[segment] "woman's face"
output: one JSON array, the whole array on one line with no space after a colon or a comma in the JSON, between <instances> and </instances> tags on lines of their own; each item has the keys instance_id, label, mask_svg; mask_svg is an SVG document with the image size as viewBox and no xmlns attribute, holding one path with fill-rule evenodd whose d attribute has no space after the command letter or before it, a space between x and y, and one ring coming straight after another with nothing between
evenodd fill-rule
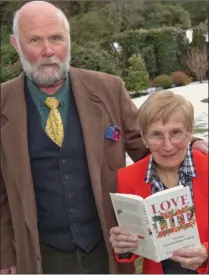
<instances>
[{"instance_id":1,"label":"woman's face","mask_svg":"<svg viewBox=\"0 0 209 275\"><path fill-rule=\"evenodd\" d=\"M145 145L148 145L149 148L157 165L165 169L175 168L179 166L184 159L186 154L187 147L191 139L192 133L187 130L183 123L173 117L165 124L162 123L162 121L157 122L150 125L147 132L143 138Z\"/></svg>"}]
</instances>

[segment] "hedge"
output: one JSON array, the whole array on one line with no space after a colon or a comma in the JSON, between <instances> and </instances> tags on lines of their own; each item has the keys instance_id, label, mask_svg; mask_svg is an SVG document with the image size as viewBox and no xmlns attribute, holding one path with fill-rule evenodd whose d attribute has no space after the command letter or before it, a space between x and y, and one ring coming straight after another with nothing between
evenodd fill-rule
<instances>
[{"instance_id":1,"label":"hedge","mask_svg":"<svg viewBox=\"0 0 209 275\"><path fill-rule=\"evenodd\" d=\"M181 52L185 52L189 42L186 38L185 31L177 28L171 27L165 27L163 28L154 29L146 30L142 30L128 31L114 35L103 43L103 47L107 48L110 51L112 51L111 45L116 42L121 46L122 50L121 56L123 57L124 67L126 67L127 61L132 55L136 54L140 54L143 58L145 62L149 75L153 76L164 74L170 74L174 71L180 70L184 70L181 58L182 56Z\"/></svg>"}]
</instances>

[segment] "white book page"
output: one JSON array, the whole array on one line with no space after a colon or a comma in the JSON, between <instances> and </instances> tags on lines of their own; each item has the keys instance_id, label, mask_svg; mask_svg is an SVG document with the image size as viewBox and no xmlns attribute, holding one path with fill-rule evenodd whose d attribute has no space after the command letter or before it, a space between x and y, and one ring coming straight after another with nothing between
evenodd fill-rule
<instances>
[{"instance_id":1,"label":"white book page","mask_svg":"<svg viewBox=\"0 0 209 275\"><path fill-rule=\"evenodd\" d=\"M135 251L133 251L134 253L146 258L150 259L154 261L157 261L157 253L156 253L154 244L153 237L150 224L149 218L147 214L147 208L145 203L144 201L139 203L142 205L140 206L144 216L144 233L143 238L139 238L139 242L138 247Z\"/></svg>"},{"instance_id":2,"label":"white book page","mask_svg":"<svg viewBox=\"0 0 209 275\"><path fill-rule=\"evenodd\" d=\"M146 214L146 208L143 200L141 201L125 196L118 196L118 194L114 194L110 194L116 216L118 223L118 225L122 227L135 236L139 238L139 243L138 248L134 251L129 251L144 257L148 257L154 260L155 258L155 253L153 244L152 237L150 237L150 231L148 230L149 226L149 221Z\"/></svg>"},{"instance_id":3,"label":"white book page","mask_svg":"<svg viewBox=\"0 0 209 275\"><path fill-rule=\"evenodd\" d=\"M177 191L182 189L183 188L185 187L182 185L181 185L167 189L164 190L160 192L155 193L149 196L145 199L146 201L150 200L154 197L164 196L162 195L164 194L168 194L175 193Z\"/></svg>"},{"instance_id":4,"label":"white book page","mask_svg":"<svg viewBox=\"0 0 209 275\"><path fill-rule=\"evenodd\" d=\"M116 216L119 226L123 227L131 233L137 236L138 235L144 235L144 223L143 219L144 219L140 201L137 199L130 198L126 196L119 196L121 195L111 193L110 195L115 212Z\"/></svg>"},{"instance_id":5,"label":"white book page","mask_svg":"<svg viewBox=\"0 0 209 275\"><path fill-rule=\"evenodd\" d=\"M144 199L140 196L131 194L117 193L110 193L110 196L118 197L117 196L126 198L130 198L134 200L141 201Z\"/></svg>"}]
</instances>

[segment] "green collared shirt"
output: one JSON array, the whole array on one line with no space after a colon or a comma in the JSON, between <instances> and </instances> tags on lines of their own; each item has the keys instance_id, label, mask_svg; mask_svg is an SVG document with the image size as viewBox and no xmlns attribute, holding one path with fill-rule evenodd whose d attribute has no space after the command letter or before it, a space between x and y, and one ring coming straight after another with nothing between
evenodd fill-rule
<instances>
[{"instance_id":1,"label":"green collared shirt","mask_svg":"<svg viewBox=\"0 0 209 275\"><path fill-rule=\"evenodd\" d=\"M33 101L37 108L40 115L43 128L45 129L46 123L50 110L47 105L46 107L45 101L48 96L47 94L42 91L27 77L26 78L26 82L27 88L31 96ZM60 89L53 96L59 100L60 102L58 109L60 113L64 127L65 127L66 123L67 111L69 105L69 101L70 97L69 98L70 86L70 79L69 74Z\"/></svg>"}]
</instances>

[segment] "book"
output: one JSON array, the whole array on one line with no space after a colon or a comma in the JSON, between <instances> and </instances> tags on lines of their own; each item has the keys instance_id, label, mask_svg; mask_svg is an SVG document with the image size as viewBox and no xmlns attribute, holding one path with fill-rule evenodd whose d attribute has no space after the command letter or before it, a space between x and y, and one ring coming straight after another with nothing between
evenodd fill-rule
<instances>
[{"instance_id":1,"label":"book","mask_svg":"<svg viewBox=\"0 0 209 275\"><path fill-rule=\"evenodd\" d=\"M139 238L138 248L132 252L143 257L150 259L157 262L170 258L173 252L179 249L189 247L196 247L200 248L201 246L195 215L194 207L189 186L185 187L182 185L177 186L151 195L144 199L137 195L114 193L110 193L110 195L113 206L118 224L132 234Z\"/></svg>"}]
</instances>

